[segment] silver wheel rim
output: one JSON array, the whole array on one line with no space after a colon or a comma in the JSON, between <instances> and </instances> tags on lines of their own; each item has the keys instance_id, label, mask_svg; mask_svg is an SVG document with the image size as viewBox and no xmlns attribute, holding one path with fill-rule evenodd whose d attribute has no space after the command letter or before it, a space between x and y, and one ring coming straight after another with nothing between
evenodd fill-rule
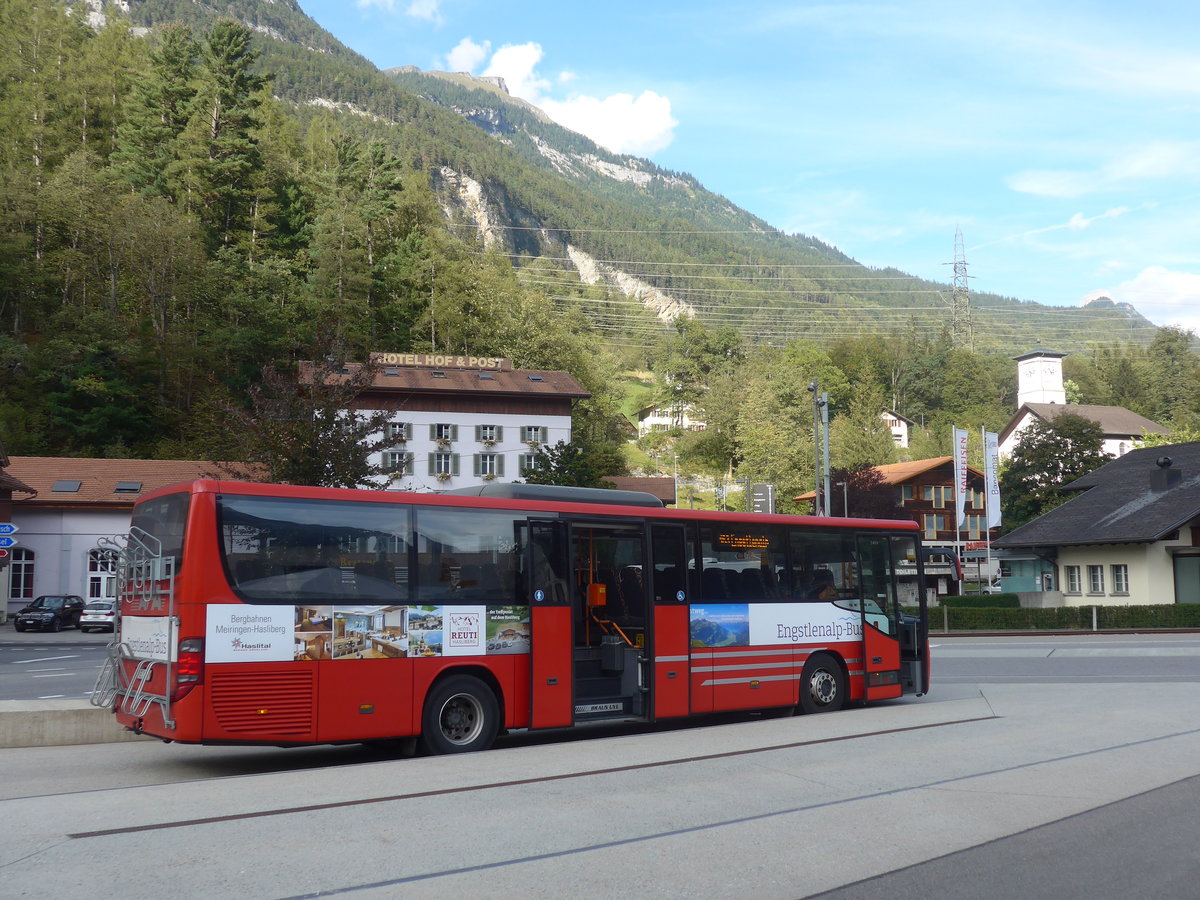
<instances>
[{"instance_id":1,"label":"silver wheel rim","mask_svg":"<svg viewBox=\"0 0 1200 900\"><path fill-rule=\"evenodd\" d=\"M820 669L812 673L809 683L810 698L818 705L823 706L828 705L836 699L837 691L837 683L832 673L825 669Z\"/></svg>"},{"instance_id":2,"label":"silver wheel rim","mask_svg":"<svg viewBox=\"0 0 1200 900\"><path fill-rule=\"evenodd\" d=\"M441 734L448 742L459 746L469 744L481 735L484 722L484 711L478 699L470 694L460 693L448 698L441 708L439 722Z\"/></svg>"}]
</instances>

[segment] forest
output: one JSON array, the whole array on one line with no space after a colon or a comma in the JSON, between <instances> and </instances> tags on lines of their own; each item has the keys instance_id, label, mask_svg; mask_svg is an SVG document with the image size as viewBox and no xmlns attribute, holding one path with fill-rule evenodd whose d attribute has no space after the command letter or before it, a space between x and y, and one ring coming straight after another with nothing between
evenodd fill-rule
<instances>
[{"instance_id":1,"label":"forest","mask_svg":"<svg viewBox=\"0 0 1200 900\"><path fill-rule=\"evenodd\" d=\"M811 381L829 394L833 465L849 469L898 459L879 412L889 408L920 424L910 458L948 454L951 427L1000 430L1015 411L1015 366L1010 352L965 347L942 322L912 315L904 327L847 329L831 310L827 330L812 323L801 337L770 339L748 319L680 318L665 324L648 313L605 315L628 301L600 285L588 286L553 257L485 249L476 232L448 216L435 175L446 164L487 179L519 209L561 229L623 221L639 227L581 232L573 240L601 259L732 259L747 252L722 235L700 235L694 212L631 206L618 193L585 194L459 118L378 75L363 75L362 61L347 52L302 55L231 20L156 21L147 34L114 15L98 30L49 0L8 0L0 8L0 358L6 388L0 399L0 438L10 454L231 460L247 455L246 429L229 427L231 408L253 413L252 397L270 373L294 373L300 359L364 360L371 351L451 352L511 358L518 367L569 370L593 395L578 411L575 442L609 474L645 459L625 452L635 409L650 403L689 404L709 423L705 431L644 440L641 450L670 454L685 471L775 483L780 499L795 496L813 483ZM1200 425L1200 362L1188 333L1164 327L1149 340L1099 340L1064 360L1071 402L1124 406L1183 433ZM358 112L303 101L303 85L362 102ZM694 246L670 245L673 216L685 217ZM755 237L763 260L778 234Z\"/></svg>"}]
</instances>

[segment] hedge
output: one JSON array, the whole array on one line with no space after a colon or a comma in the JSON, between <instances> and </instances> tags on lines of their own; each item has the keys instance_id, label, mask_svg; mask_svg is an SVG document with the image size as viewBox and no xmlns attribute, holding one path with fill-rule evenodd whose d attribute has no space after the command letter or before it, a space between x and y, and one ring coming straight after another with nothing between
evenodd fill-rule
<instances>
[{"instance_id":1,"label":"hedge","mask_svg":"<svg viewBox=\"0 0 1200 900\"><path fill-rule=\"evenodd\" d=\"M1174 604L1123 606L1092 606L1045 608L977 608L950 604L942 608L929 608L929 621L931 632L986 630L1016 631L1103 630L1200 628L1200 603ZM916 608L906 611L915 616Z\"/></svg>"},{"instance_id":2,"label":"hedge","mask_svg":"<svg viewBox=\"0 0 1200 900\"><path fill-rule=\"evenodd\" d=\"M997 593L999 594L950 595L939 597L938 604L955 608L1001 608L1016 609L1020 608L1019 596L1014 593Z\"/></svg>"}]
</instances>

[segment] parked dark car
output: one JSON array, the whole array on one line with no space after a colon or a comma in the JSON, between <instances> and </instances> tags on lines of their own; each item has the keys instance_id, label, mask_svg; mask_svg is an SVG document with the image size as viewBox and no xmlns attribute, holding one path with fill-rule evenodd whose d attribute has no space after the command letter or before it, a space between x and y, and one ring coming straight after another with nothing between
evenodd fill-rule
<instances>
[{"instance_id":1,"label":"parked dark car","mask_svg":"<svg viewBox=\"0 0 1200 900\"><path fill-rule=\"evenodd\" d=\"M15 617L14 626L17 631L32 629L60 631L64 628L73 628L78 626L85 604L83 598L77 595L44 595L38 597L30 604L19 611Z\"/></svg>"}]
</instances>

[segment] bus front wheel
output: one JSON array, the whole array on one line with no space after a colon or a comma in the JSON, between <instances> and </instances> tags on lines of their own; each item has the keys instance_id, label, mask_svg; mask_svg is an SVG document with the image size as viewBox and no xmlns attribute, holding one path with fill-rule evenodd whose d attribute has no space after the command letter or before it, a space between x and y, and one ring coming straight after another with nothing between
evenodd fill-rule
<instances>
[{"instance_id":1,"label":"bus front wheel","mask_svg":"<svg viewBox=\"0 0 1200 900\"><path fill-rule=\"evenodd\" d=\"M800 688L800 707L802 712L806 713L826 712L841 709L845 702L847 690L845 674L836 660L830 654L816 653L808 659L803 670Z\"/></svg>"},{"instance_id":2,"label":"bus front wheel","mask_svg":"<svg viewBox=\"0 0 1200 900\"><path fill-rule=\"evenodd\" d=\"M495 695L489 687L477 678L465 675L455 675L436 685L427 698L423 713L421 742L425 750L432 754L442 754L483 750L491 746L499 730L499 710Z\"/></svg>"}]
</instances>

